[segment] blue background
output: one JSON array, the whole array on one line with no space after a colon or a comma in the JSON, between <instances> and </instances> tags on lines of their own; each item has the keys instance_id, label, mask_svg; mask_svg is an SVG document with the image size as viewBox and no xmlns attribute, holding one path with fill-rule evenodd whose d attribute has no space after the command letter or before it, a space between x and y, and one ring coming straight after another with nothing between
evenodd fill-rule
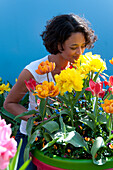
<instances>
[{"instance_id":1,"label":"blue background","mask_svg":"<svg viewBox=\"0 0 113 170\"><path fill-rule=\"evenodd\" d=\"M107 74L112 75L113 66L109 62L109 58L110 60L113 56L113 0L55 0L0 0L0 77L5 81L10 81L13 85L15 82L15 78L18 78L18 76L24 67L32 61L36 60L43 57L48 54L44 46L40 36L46 24L46 21L57 15L67 13L74 13L78 15L83 16L90 21L92 27L95 31L96 35L98 35L98 40L95 44L94 48L90 50L95 54L100 54L102 58L106 60L108 70L106 72Z\"/></svg>"}]
</instances>

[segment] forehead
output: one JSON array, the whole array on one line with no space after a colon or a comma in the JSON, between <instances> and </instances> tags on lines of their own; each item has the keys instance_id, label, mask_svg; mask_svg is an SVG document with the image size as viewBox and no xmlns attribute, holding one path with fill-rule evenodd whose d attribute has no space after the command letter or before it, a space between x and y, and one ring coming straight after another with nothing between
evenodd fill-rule
<instances>
[{"instance_id":1,"label":"forehead","mask_svg":"<svg viewBox=\"0 0 113 170\"><path fill-rule=\"evenodd\" d=\"M84 44L85 42L85 38L83 33L79 32L75 33L72 33L70 37L66 40L64 44L66 45L79 44Z\"/></svg>"}]
</instances>

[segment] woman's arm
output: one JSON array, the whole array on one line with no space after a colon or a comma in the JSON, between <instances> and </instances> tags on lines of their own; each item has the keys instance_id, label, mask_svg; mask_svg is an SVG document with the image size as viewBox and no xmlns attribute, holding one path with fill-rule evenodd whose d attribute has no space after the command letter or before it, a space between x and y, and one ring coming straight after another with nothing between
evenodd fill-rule
<instances>
[{"instance_id":1,"label":"woman's arm","mask_svg":"<svg viewBox=\"0 0 113 170\"><path fill-rule=\"evenodd\" d=\"M23 106L19 104L20 101L25 95L28 91L27 89L24 81L27 80L27 81L31 78L33 78L33 76L28 70L24 69L19 76L18 81L16 83L12 88L5 101L3 106L4 106L5 109L9 112L16 116L22 113L27 111L27 109ZM21 117L21 119L25 120L29 120L27 119L31 116L29 115L27 116Z\"/></svg>"}]
</instances>

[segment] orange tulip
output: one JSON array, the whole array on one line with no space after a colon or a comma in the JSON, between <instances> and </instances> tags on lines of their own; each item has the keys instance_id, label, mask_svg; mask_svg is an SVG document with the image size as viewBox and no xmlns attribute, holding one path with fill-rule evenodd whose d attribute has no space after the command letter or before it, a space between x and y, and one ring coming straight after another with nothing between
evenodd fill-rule
<instances>
[{"instance_id":1,"label":"orange tulip","mask_svg":"<svg viewBox=\"0 0 113 170\"><path fill-rule=\"evenodd\" d=\"M43 83L36 86L36 90L33 92L36 92L32 95L38 95L38 97L43 98L49 97L47 96L53 97L57 96L59 93L58 87L53 85L55 84L52 82L44 81Z\"/></svg>"},{"instance_id":2,"label":"orange tulip","mask_svg":"<svg viewBox=\"0 0 113 170\"><path fill-rule=\"evenodd\" d=\"M55 68L55 63L51 62L50 63L47 59L45 62L41 62L39 65L37 70L35 70L36 73L40 75L42 75L46 73L48 73L54 70Z\"/></svg>"},{"instance_id":3,"label":"orange tulip","mask_svg":"<svg viewBox=\"0 0 113 170\"><path fill-rule=\"evenodd\" d=\"M103 109L106 113L113 113L113 100L111 99L112 100L105 99L103 104L101 104L101 105Z\"/></svg>"}]
</instances>

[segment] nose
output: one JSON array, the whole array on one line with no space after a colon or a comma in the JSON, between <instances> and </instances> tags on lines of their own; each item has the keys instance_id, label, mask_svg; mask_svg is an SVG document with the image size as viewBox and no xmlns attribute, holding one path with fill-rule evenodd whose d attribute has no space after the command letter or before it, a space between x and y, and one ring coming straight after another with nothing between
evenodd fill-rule
<instances>
[{"instance_id":1,"label":"nose","mask_svg":"<svg viewBox=\"0 0 113 170\"><path fill-rule=\"evenodd\" d=\"M76 51L76 54L81 55L82 55L83 51L81 47L78 47Z\"/></svg>"}]
</instances>

